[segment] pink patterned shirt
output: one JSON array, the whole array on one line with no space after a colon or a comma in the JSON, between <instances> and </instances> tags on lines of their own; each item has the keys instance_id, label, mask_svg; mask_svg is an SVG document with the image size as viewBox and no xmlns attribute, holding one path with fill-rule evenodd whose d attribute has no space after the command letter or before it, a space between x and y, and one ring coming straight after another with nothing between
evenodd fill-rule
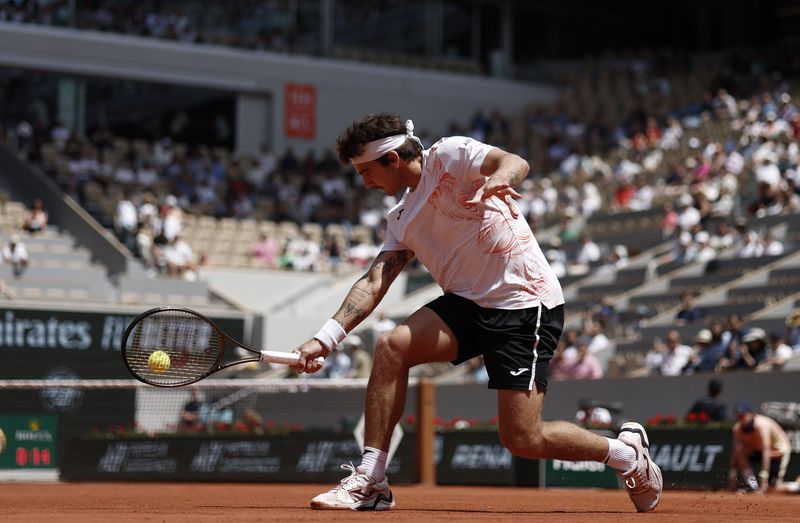
<instances>
[{"instance_id":1,"label":"pink patterned shirt","mask_svg":"<svg viewBox=\"0 0 800 523\"><path fill-rule=\"evenodd\" d=\"M486 179L480 172L481 165L492 146L464 137L449 137L441 140L423 153L422 172L419 184L414 190L408 189L400 201L387 215L387 233L383 250L411 250L426 267L443 290L470 299L482 307L500 309L520 309L543 305L551 309L565 302L561 288L524 216L512 217L506 203L494 196L478 205L466 204Z\"/></svg>"}]
</instances>

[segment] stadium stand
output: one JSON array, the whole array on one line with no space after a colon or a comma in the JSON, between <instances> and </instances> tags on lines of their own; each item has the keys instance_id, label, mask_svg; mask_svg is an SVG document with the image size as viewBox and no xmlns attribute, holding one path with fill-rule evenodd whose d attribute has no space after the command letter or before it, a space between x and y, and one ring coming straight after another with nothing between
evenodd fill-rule
<instances>
[{"instance_id":1,"label":"stadium stand","mask_svg":"<svg viewBox=\"0 0 800 523\"><path fill-rule=\"evenodd\" d=\"M641 357L675 315L682 293L693 292L708 318L738 314L746 320L796 292L791 276L797 244L797 150L784 145L798 134L798 119L789 84L753 73L736 63L737 54L687 60L665 51L630 57L608 55L591 63L551 69L551 78L565 84L558 102L549 107L532 106L518 115L476 112L470 122L452 122L450 134L465 134L535 158L537 176L523 184L520 204L552 263L563 265L562 282L568 297L568 324L591 336L583 324L589 316L616 342L618 355L607 359L624 373L620 358ZM72 136L60 141L45 134L29 156L106 227L115 227L120 238L155 272L196 276L196 269L172 271L158 249L176 236L188 243L196 266L309 270L349 269L366 266L380 244L381 214L390 203L367 195L351 172L331 158L297 157L290 149L277 156L266 148L258 158L236 154L224 148L109 136ZM121 277L120 299L126 303L151 303L171 296L183 303L201 303L206 291L148 289L142 275ZM120 202L132 202L136 216L134 229L120 228ZM582 235L594 245L595 255L588 262L579 254ZM692 338L704 324L681 326L685 338ZM171 215L178 224L161 240ZM14 142L19 125L7 132Z\"/></svg>"}]
</instances>

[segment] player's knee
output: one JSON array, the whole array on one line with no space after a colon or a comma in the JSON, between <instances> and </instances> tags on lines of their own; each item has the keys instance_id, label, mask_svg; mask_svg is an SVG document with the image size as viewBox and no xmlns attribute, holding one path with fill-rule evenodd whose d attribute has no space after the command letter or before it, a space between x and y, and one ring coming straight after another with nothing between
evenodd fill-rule
<instances>
[{"instance_id":1,"label":"player's knee","mask_svg":"<svg viewBox=\"0 0 800 523\"><path fill-rule=\"evenodd\" d=\"M381 334L378 338L375 347L375 365L380 365L401 366L405 364L406 355L405 350L397 335L392 331Z\"/></svg>"},{"instance_id":2,"label":"player's knee","mask_svg":"<svg viewBox=\"0 0 800 523\"><path fill-rule=\"evenodd\" d=\"M499 437L502 444L506 448L514 455L530 458L544 457L544 450L546 447L543 434L538 426L528 427L522 427L512 424L503 425L502 422L499 428Z\"/></svg>"}]
</instances>

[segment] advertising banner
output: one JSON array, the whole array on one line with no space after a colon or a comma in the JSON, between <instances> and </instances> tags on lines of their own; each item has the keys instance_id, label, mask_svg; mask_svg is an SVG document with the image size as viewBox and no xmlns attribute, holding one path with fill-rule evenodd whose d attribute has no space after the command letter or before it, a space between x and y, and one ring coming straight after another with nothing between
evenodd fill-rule
<instances>
[{"instance_id":1,"label":"advertising banner","mask_svg":"<svg viewBox=\"0 0 800 523\"><path fill-rule=\"evenodd\" d=\"M56 468L58 464L58 453L57 444L58 440L57 417L46 415L0 415L0 469L39 469Z\"/></svg>"},{"instance_id":2,"label":"advertising banner","mask_svg":"<svg viewBox=\"0 0 800 523\"><path fill-rule=\"evenodd\" d=\"M611 468L602 463L591 461L581 461L577 462L561 460L545 460L545 487L582 487L605 488L619 488L619 483L615 471Z\"/></svg>"},{"instance_id":3,"label":"advertising banner","mask_svg":"<svg viewBox=\"0 0 800 523\"><path fill-rule=\"evenodd\" d=\"M732 433L730 429L666 429L648 428L647 432L650 440L650 456L658 464L662 471L665 489L721 489L726 487L732 448Z\"/></svg>"},{"instance_id":4,"label":"advertising banner","mask_svg":"<svg viewBox=\"0 0 800 523\"><path fill-rule=\"evenodd\" d=\"M125 330L135 316L100 312L79 312L71 311L0 308L0 355L7 364L0 366L0 379L29 379L130 378L120 356L122 338ZM244 340L244 319L211 317L213 321L224 331L235 339Z\"/></svg>"},{"instance_id":5,"label":"advertising banner","mask_svg":"<svg viewBox=\"0 0 800 523\"><path fill-rule=\"evenodd\" d=\"M285 85L284 94L284 133L287 138L298 138L310 140L316 137L317 92L315 85L290 83Z\"/></svg>"},{"instance_id":6,"label":"advertising banner","mask_svg":"<svg viewBox=\"0 0 800 523\"><path fill-rule=\"evenodd\" d=\"M501 444L496 431L456 431L440 433L436 436L434 454L436 465L437 483L449 485L506 485L535 486L539 484L538 472L540 463L536 460L531 460L515 457Z\"/></svg>"},{"instance_id":7,"label":"advertising banner","mask_svg":"<svg viewBox=\"0 0 800 523\"><path fill-rule=\"evenodd\" d=\"M61 478L65 480L82 481L132 480L153 481L240 481L336 483L348 474L340 468L342 464L359 463L361 454L357 443L351 435L325 432L303 432L256 437L221 437L205 436L150 438L119 438L112 440L97 438L78 438L71 441L62 460ZM416 466L413 440L403 439L387 471L394 483L410 483L416 480Z\"/></svg>"}]
</instances>

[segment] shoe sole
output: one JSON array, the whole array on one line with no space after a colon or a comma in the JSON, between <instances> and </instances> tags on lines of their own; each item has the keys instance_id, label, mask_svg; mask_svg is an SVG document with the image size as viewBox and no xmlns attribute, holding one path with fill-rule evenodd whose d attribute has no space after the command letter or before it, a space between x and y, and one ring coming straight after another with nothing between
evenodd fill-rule
<instances>
[{"instance_id":1,"label":"shoe sole","mask_svg":"<svg viewBox=\"0 0 800 523\"><path fill-rule=\"evenodd\" d=\"M384 511L392 509L395 505L392 493L389 498L379 494L375 499L362 502L351 506L345 505L331 505L311 502L310 508L314 510L344 510L367 511Z\"/></svg>"}]
</instances>

